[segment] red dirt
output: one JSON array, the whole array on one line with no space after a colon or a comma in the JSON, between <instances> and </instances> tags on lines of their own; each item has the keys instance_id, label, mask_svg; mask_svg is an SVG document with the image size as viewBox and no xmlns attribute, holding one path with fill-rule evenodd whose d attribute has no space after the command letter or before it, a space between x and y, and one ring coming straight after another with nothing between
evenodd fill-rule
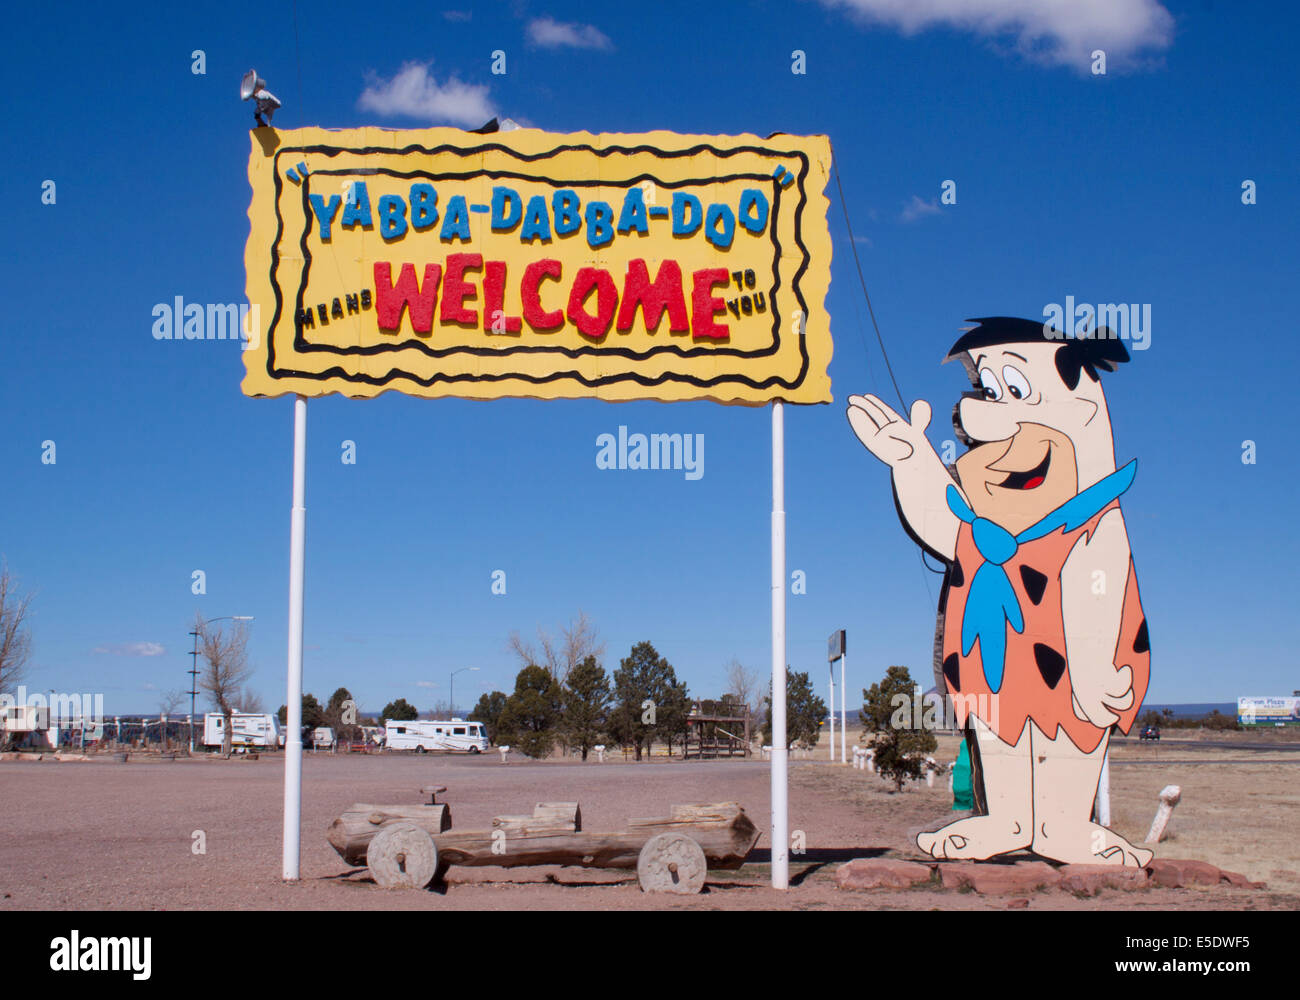
<instances>
[{"instance_id":1,"label":"red dirt","mask_svg":"<svg viewBox=\"0 0 1300 1000\"><path fill-rule=\"evenodd\" d=\"M417 804L421 785L445 784L455 829L487 829L496 814L528 812L536 801L579 801L586 831L616 831L628 817L666 814L672 803L739 801L762 830L769 826L768 769L762 762L572 763L498 762L498 757L307 756L303 765L302 881L289 885L280 880L283 760L277 754L254 761L197 760L69 763L0 762L0 791L6 806L0 830L0 909L718 909L1003 909L1008 899L929 887L851 892L836 888L835 871L850 858L880 856L921 861L911 836L945 816L946 789L916 786L870 814L802 778L801 770L825 765L792 761L790 828L806 835L807 853L791 857L792 890L782 893L768 887L768 841L761 836L750 863L738 872L711 873L707 891L696 897L646 896L635 885L624 873L552 868L451 870L448 886L432 891L384 891L371 883L365 870L348 867L324 840L329 821L353 802ZM1087 899L1055 888L1029 894L1030 909L1298 909L1300 897L1223 884L1186 889L1108 890ZM195 831L202 831L207 853L194 854Z\"/></svg>"}]
</instances>

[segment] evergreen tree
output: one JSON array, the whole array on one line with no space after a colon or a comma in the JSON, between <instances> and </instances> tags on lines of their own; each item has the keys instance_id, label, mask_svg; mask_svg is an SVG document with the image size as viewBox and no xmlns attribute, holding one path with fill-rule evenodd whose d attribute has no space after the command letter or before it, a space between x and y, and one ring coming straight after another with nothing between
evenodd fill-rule
<instances>
[{"instance_id":1,"label":"evergreen tree","mask_svg":"<svg viewBox=\"0 0 1300 1000\"><path fill-rule=\"evenodd\" d=\"M403 698L399 698L385 706L381 715L381 720L406 721L412 721L417 719L419 714L417 709Z\"/></svg>"},{"instance_id":2,"label":"evergreen tree","mask_svg":"<svg viewBox=\"0 0 1300 1000\"><path fill-rule=\"evenodd\" d=\"M309 693L305 693L302 698L301 719L303 726L314 728L320 725L324 725L324 711L315 696ZM277 711L277 715L282 726L287 722L287 706L281 705Z\"/></svg>"},{"instance_id":3,"label":"evergreen tree","mask_svg":"<svg viewBox=\"0 0 1300 1000\"><path fill-rule=\"evenodd\" d=\"M786 724L786 735L788 745L809 749L816 746L820 736L820 728L828 713L826 703L815 694L808 672L794 672L787 665ZM769 681L769 694L765 699L765 719L762 729L764 743L772 746L772 713L771 684Z\"/></svg>"},{"instance_id":4,"label":"evergreen tree","mask_svg":"<svg viewBox=\"0 0 1300 1000\"><path fill-rule=\"evenodd\" d=\"M498 691L482 694L475 707L468 717L469 721L478 721L484 723L490 741L495 745L503 745L509 742L500 738L500 720L508 697L504 692Z\"/></svg>"},{"instance_id":5,"label":"evergreen tree","mask_svg":"<svg viewBox=\"0 0 1300 1000\"><path fill-rule=\"evenodd\" d=\"M534 664L518 672L515 691L507 699L499 720L500 729L507 734L511 744L527 755L536 758L545 758L552 753L563 713L563 694L561 686L547 670Z\"/></svg>"},{"instance_id":6,"label":"evergreen tree","mask_svg":"<svg viewBox=\"0 0 1300 1000\"><path fill-rule=\"evenodd\" d=\"M348 703L352 702L353 718L355 718L355 702L350 692L344 687L340 687L331 696L323 712L325 720L324 724L333 728L340 739L354 739L360 736L355 723L346 721L345 716L348 711Z\"/></svg>"},{"instance_id":7,"label":"evergreen tree","mask_svg":"<svg viewBox=\"0 0 1300 1000\"><path fill-rule=\"evenodd\" d=\"M656 735L670 731L660 719L660 712L665 711L668 726L675 725L673 717L677 704L675 672L667 660L659 655L650 642L644 640L633 647L629 656L621 660L619 670L614 673L614 690L615 708L610 714L610 732L621 744L634 746L636 760L641 760L643 749L647 754ZM681 697L686 696L683 684Z\"/></svg>"},{"instance_id":8,"label":"evergreen tree","mask_svg":"<svg viewBox=\"0 0 1300 1000\"><path fill-rule=\"evenodd\" d=\"M897 791L901 791L906 780L922 777L926 756L937 749L937 741L933 733L925 727L924 717L916 718L914 696L915 686L906 667L890 666L884 680L863 691L864 703L860 715L864 725L863 739L872 751L875 768L885 778L893 780Z\"/></svg>"},{"instance_id":9,"label":"evergreen tree","mask_svg":"<svg viewBox=\"0 0 1300 1000\"><path fill-rule=\"evenodd\" d=\"M608 676L594 656L589 655L569 672L563 695L563 732L568 743L580 751L582 760L586 760L590 750L604 739L607 728L610 701L612 696Z\"/></svg>"}]
</instances>

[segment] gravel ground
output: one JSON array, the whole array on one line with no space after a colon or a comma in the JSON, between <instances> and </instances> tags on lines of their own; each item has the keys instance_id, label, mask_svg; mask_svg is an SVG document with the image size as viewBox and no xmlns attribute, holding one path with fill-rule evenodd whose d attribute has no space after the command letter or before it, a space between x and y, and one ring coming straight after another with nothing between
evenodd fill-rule
<instances>
[{"instance_id":1,"label":"gravel ground","mask_svg":"<svg viewBox=\"0 0 1300 1000\"><path fill-rule=\"evenodd\" d=\"M754 761L609 763L515 762L503 767L497 757L336 756L308 754L303 761L302 881L287 885L280 880L283 760L275 755L255 760L157 760L0 763L0 909L631 909L1004 909L1008 900L966 893L923 890L867 893L842 893L834 887L834 869L845 859L868 856L919 857L910 837L944 817L950 800L946 788L917 786L870 807L839 791L841 779L820 762L791 762L790 827L805 833L808 853L791 857L792 891L783 894L768 888L766 833L740 873L712 873L706 893L696 897L646 896L620 874L553 868L451 870L451 885L428 892L380 890L362 869L348 867L324 840L329 821L353 802L417 804L421 785L445 784L455 829L488 829L493 815L529 812L536 801L579 801L586 831L617 831L630 816L666 815L672 803L739 801L762 830L769 824L767 765ZM1282 892L1220 889L1152 890L1079 899L1060 891L1035 893L1029 904L1033 909L1298 909L1300 897ZM193 852L200 830L207 853ZM616 881L605 885L565 885L584 881Z\"/></svg>"}]
</instances>

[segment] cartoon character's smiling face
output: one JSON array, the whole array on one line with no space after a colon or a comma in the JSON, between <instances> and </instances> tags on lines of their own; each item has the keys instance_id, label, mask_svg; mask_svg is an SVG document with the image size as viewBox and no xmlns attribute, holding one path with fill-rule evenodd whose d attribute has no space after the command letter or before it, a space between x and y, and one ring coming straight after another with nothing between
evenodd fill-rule
<instances>
[{"instance_id":1,"label":"cartoon character's smiling face","mask_svg":"<svg viewBox=\"0 0 1300 1000\"><path fill-rule=\"evenodd\" d=\"M974 513L995 522L1015 535L1034 524L1077 493L1077 476L1074 447L1069 438L1060 432L1040 424L1024 423L1010 439L977 444L955 462L959 480Z\"/></svg>"},{"instance_id":2,"label":"cartoon character's smiling face","mask_svg":"<svg viewBox=\"0 0 1300 1000\"><path fill-rule=\"evenodd\" d=\"M1026 529L1114 468L1110 425L1100 384L1084 373L1071 388L1056 361L1062 344L1045 339L1037 343L1018 343L983 346L960 356L977 390L961 399L954 414L954 425L971 449L956 461L957 478L973 511L1015 534Z\"/></svg>"}]
</instances>

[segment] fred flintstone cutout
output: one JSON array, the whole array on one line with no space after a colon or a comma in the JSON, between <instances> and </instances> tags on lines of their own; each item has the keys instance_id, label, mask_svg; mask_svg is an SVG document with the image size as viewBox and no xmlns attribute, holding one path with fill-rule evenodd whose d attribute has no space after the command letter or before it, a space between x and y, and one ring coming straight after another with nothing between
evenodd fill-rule
<instances>
[{"instance_id":1,"label":"fred flintstone cutout","mask_svg":"<svg viewBox=\"0 0 1300 1000\"><path fill-rule=\"evenodd\" d=\"M1143 867L1153 855L1090 820L1111 726L1130 731L1150 680L1148 634L1119 499L1135 479L1136 460L1117 469L1111 424L1100 376L1130 358L1123 344L1104 328L1087 338L1066 338L1031 319L982 318L954 344L946 359L962 361L974 387L954 408L954 427L968 449L949 470L925 437L932 410L923 399L914 403L906 420L874 395L849 397L848 419L860 441L890 467L899 517L911 538L948 565L940 603L942 672L960 725L974 732L987 811L917 837L918 847L937 859L982 860L1023 849L1060 862Z\"/></svg>"}]
</instances>

